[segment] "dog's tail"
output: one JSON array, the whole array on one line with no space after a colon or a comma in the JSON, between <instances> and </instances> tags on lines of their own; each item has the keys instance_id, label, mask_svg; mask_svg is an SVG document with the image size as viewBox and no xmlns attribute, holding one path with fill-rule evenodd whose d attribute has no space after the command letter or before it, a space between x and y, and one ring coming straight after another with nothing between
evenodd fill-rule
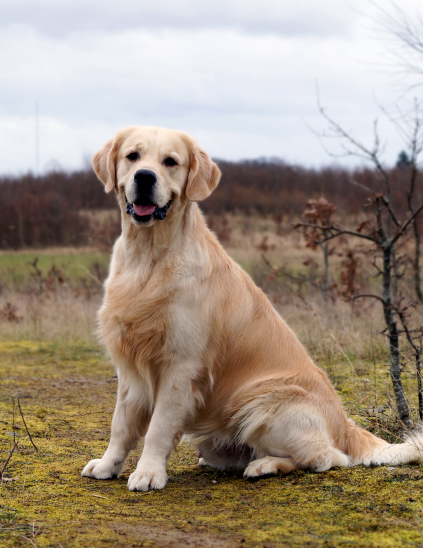
<instances>
[{"instance_id":1,"label":"dog's tail","mask_svg":"<svg viewBox=\"0 0 423 548\"><path fill-rule=\"evenodd\" d=\"M408 435L403 443L397 444L390 444L387 442L354 424L351 429L348 436L346 452L349 457L353 460L352 465L363 464L366 466L387 464L390 465L399 465L414 462L423 461L423 425Z\"/></svg>"}]
</instances>

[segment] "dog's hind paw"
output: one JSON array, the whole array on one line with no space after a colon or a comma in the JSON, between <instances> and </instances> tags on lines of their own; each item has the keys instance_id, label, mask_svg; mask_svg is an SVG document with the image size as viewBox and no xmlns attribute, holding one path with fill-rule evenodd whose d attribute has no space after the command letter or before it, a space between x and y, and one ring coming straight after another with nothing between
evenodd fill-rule
<instances>
[{"instance_id":1,"label":"dog's hind paw","mask_svg":"<svg viewBox=\"0 0 423 548\"><path fill-rule=\"evenodd\" d=\"M147 491L155 489L163 489L167 482L167 475L165 470L157 469L158 470L150 469L146 469L143 467L135 470L129 477L128 482L128 489L131 491Z\"/></svg>"},{"instance_id":2,"label":"dog's hind paw","mask_svg":"<svg viewBox=\"0 0 423 548\"><path fill-rule=\"evenodd\" d=\"M268 456L263 458L252 461L244 471L244 477L251 478L263 476L280 474L285 475L297 468L297 467L293 459L289 457L281 458L283 457L272 457Z\"/></svg>"}]
</instances>

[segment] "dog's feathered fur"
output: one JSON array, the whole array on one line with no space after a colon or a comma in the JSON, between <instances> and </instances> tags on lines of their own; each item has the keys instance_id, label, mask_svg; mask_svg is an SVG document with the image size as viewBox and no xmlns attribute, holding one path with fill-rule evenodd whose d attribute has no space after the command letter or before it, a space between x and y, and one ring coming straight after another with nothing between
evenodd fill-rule
<instances>
[{"instance_id":1,"label":"dog's feathered fur","mask_svg":"<svg viewBox=\"0 0 423 548\"><path fill-rule=\"evenodd\" d=\"M122 234L114 246L109 276L106 282L104 302L99 314L99 332L117 369L119 382L116 408L112 423L110 444L102 459L90 461L81 474L99 479L115 477L121 473L129 451L135 447L140 437L145 436L144 449L136 469L129 478L128 487L132 490L163 488L167 482L166 462L176 442L183 433L196 436L201 456L200 463L218 467L243 467L248 477L272 473L286 474L299 467L323 471L335 466L409 463L422 457L422 434L416 433L402 444L391 445L360 428L347 417L325 373L314 364L297 338L245 272L231 260L207 227L196 203L209 195L218 183L220 172L205 152L186 134L158 128L132 127L121 131L93 159L94 169L108 191L116 190L122 213ZM134 172L139 169L148 169L157 174L156 202L158 208L172 200L166 219L143 224L126 215L126 203L134 194ZM134 163L126 157L135 149L139 157ZM178 163L168 168L165 160L169 155Z\"/></svg>"}]
</instances>

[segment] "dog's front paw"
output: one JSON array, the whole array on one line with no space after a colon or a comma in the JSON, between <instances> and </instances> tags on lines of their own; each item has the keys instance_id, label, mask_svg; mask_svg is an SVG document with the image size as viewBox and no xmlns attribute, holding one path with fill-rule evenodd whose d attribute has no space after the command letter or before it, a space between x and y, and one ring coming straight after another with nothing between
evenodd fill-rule
<instances>
[{"instance_id":1,"label":"dog's front paw","mask_svg":"<svg viewBox=\"0 0 423 548\"><path fill-rule=\"evenodd\" d=\"M167 482L167 477L166 470L162 468L156 468L152 466L139 466L130 476L128 480L128 489L131 491L148 491L154 489L163 489Z\"/></svg>"},{"instance_id":2,"label":"dog's front paw","mask_svg":"<svg viewBox=\"0 0 423 548\"><path fill-rule=\"evenodd\" d=\"M122 470L124 463L102 459L93 459L85 466L80 476L90 477L96 479L112 479L117 478L120 474Z\"/></svg>"}]
</instances>

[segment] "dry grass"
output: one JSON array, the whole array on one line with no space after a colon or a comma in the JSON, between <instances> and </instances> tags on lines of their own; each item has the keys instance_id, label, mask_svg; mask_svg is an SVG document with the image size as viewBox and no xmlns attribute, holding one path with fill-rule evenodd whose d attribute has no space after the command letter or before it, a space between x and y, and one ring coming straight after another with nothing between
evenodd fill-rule
<instances>
[{"instance_id":1,"label":"dry grass","mask_svg":"<svg viewBox=\"0 0 423 548\"><path fill-rule=\"evenodd\" d=\"M122 478L113 482L97 482L78 476L88 459L100 456L107 445L116 389L112 366L95 339L95 318L102 294L101 285L109 255L92 250L51 250L40 255L39 275L33 266L34 252L0 255L0 384L0 466L4 464L13 445L14 432L19 443L4 474L13 481L0 482L0 545L52 547L142 546L297 547L422 545L420 489L423 473L419 466L371 469L333 470L323 474L297 472L286 478L268 478L252 484L244 481L240 472L222 472L197 467L194 449L181 446L169 465L170 482L163 493L129 493L124 485L141 449L131 456ZM369 301L353 307L339 298L325 305L318 290L305 283L301 289L287 277L275 276L263 258L294 276L311 273L306 259L320 260L319 254L306 248L301 237L269 219L234 217L212 221L227 250L258 282L316 361L330 376L350 417L387 440L398 441L400 433L389 375L386 341L380 333L384 326L380 303ZM413 421L417 422L415 373L411 361L403 370L403 380L412 411ZM40 452L36 452L27 438L16 407L13 419L13 398L20 397L27 425ZM341 257L332 255L331 276L338 279ZM363 255L361 266L362 283L366 282L370 266ZM319 268L311 274L319 277Z\"/></svg>"},{"instance_id":2,"label":"dry grass","mask_svg":"<svg viewBox=\"0 0 423 548\"><path fill-rule=\"evenodd\" d=\"M0 254L0 282L3 289L0 294L0 311L9 303L16 308L16 313L22 320L18 322L8 322L3 318L0 339L6 340L35 339L54 341L60 339L92 341L96 311L101 300L102 289L101 285L107 272L108 253L101 253L91 248L78 249L52 248L47 250L42 250ZM350 306L338 301L326 311L322 305L320 296L305 286L304 301L296 295L295 286L281 280L275 283L267 281L268 269L263 260L263 256L274 265L287 267L292 274L310 274L309 268L302 263L312 260L319 261L319 254L305 247L303 239L299 234L291 231L282 235L277 233L277 225L273 220L233 216L229 220L228 236L223 243L228 252L265 290L285 318L309 349L320 348L323 354L322 328L328 324L343 347L350 342L355 349L369 346L368 322L373 321L376 330L381 318L372 302L361 316L353 316ZM334 256L332 260L334 277L338 276L340 257ZM36 257L38 261L36 269L32 264ZM359 324L362 319L365 324L362 329ZM316 269L315 278L320 274Z\"/></svg>"},{"instance_id":3,"label":"dry grass","mask_svg":"<svg viewBox=\"0 0 423 548\"><path fill-rule=\"evenodd\" d=\"M5 309L8 303L13 303L12 306L16 308L17 321L8 321L4 318L1 324L1 341L25 340L58 341L84 341L95 345L95 328L96 314L101 302L101 292L86 289L76 290L69 288L62 288L57 292L47 292L41 295L33 294L19 293L7 290L2 293L0 300L0 311Z\"/></svg>"}]
</instances>

